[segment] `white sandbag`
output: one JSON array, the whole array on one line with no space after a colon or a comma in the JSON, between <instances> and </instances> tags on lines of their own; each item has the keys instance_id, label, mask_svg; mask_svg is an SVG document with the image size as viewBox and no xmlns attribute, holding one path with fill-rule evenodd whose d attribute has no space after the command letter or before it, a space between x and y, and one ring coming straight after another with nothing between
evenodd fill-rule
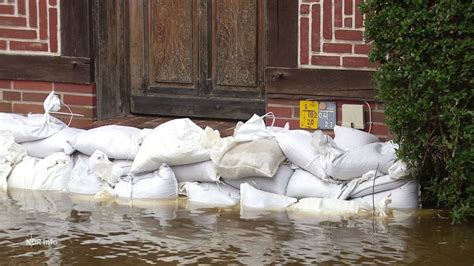
<instances>
[{"instance_id":1,"label":"white sandbag","mask_svg":"<svg viewBox=\"0 0 474 266\"><path fill-rule=\"evenodd\" d=\"M402 179L408 177L410 174L410 172L406 163L401 160L397 160L388 170L388 173L391 179Z\"/></svg>"},{"instance_id":2,"label":"white sandbag","mask_svg":"<svg viewBox=\"0 0 474 266\"><path fill-rule=\"evenodd\" d=\"M260 139L271 139L275 137L276 133L282 130L287 130L289 126L288 123L285 128L281 128L273 127L273 124L275 119L274 114L270 112L262 116L259 116L255 114L247 121L244 123L238 122L235 128L233 136L236 140L242 141L246 141ZM272 126L267 127L264 119L267 117L273 119Z\"/></svg>"},{"instance_id":3,"label":"white sandbag","mask_svg":"<svg viewBox=\"0 0 474 266\"><path fill-rule=\"evenodd\" d=\"M240 185L241 200L240 200L241 208L268 209L282 209L296 203L297 199L285 196L267 192L256 189L248 184L246 183Z\"/></svg>"},{"instance_id":4,"label":"white sandbag","mask_svg":"<svg viewBox=\"0 0 474 266\"><path fill-rule=\"evenodd\" d=\"M359 184L349 193L349 197L352 198L362 197L370 194L377 193L398 188L410 181L402 179L395 180L397 179L393 179L388 175L384 175L382 176L376 177L374 182L373 178L367 180Z\"/></svg>"},{"instance_id":5,"label":"white sandbag","mask_svg":"<svg viewBox=\"0 0 474 266\"><path fill-rule=\"evenodd\" d=\"M97 150L90 156L89 161L89 166L92 172L93 173L111 186L114 187L118 183L120 176L114 174L113 168L113 164L108 158L106 154L101 151Z\"/></svg>"},{"instance_id":6,"label":"white sandbag","mask_svg":"<svg viewBox=\"0 0 474 266\"><path fill-rule=\"evenodd\" d=\"M297 203L289 207L289 211L305 212L310 213L321 215L347 215L364 214L369 214L373 212L373 208L369 205L362 202L351 201L345 200L336 199L316 198L304 198ZM387 207L390 203L390 198L384 198L377 202L376 203L376 214L383 216L387 216Z\"/></svg>"},{"instance_id":7,"label":"white sandbag","mask_svg":"<svg viewBox=\"0 0 474 266\"><path fill-rule=\"evenodd\" d=\"M326 179L328 176L325 169L325 165L327 162L326 155L323 155L316 150L312 145L313 135L307 131L299 130L290 130L281 132L276 135L276 139L283 152L290 162L304 169L314 175L322 179ZM339 153L343 153L342 149Z\"/></svg>"},{"instance_id":8,"label":"white sandbag","mask_svg":"<svg viewBox=\"0 0 474 266\"><path fill-rule=\"evenodd\" d=\"M420 186L418 180L410 180L405 184L399 187L394 189L381 192L374 194L374 199L375 203L379 202L382 199L389 196L392 201L388 206L390 208L404 209L413 208L420 208ZM370 194L365 196L351 199L351 201L359 202L367 204L372 206L372 195Z\"/></svg>"},{"instance_id":9,"label":"white sandbag","mask_svg":"<svg viewBox=\"0 0 474 266\"><path fill-rule=\"evenodd\" d=\"M286 196L297 198L328 198L337 199L341 194L343 190L344 186L343 184L338 184L331 182L325 181L302 169L296 169L290 179L287 187Z\"/></svg>"},{"instance_id":10,"label":"white sandbag","mask_svg":"<svg viewBox=\"0 0 474 266\"><path fill-rule=\"evenodd\" d=\"M23 147L15 142L13 134L9 131L0 130L0 189L6 189L8 185L7 179L10 174L12 170L26 155L26 153Z\"/></svg>"},{"instance_id":11,"label":"white sandbag","mask_svg":"<svg viewBox=\"0 0 474 266\"><path fill-rule=\"evenodd\" d=\"M8 186L25 189L42 190L61 190L65 189L69 182L71 172L73 168L73 161L71 156L61 153L55 153L43 159L39 159L27 156L23 158L22 162L21 162L15 166L8 179Z\"/></svg>"},{"instance_id":12,"label":"white sandbag","mask_svg":"<svg viewBox=\"0 0 474 266\"><path fill-rule=\"evenodd\" d=\"M337 124L334 128L334 132L335 136L334 140L337 146L345 150L348 150L362 146L372 143L379 142L378 137L367 132L356 129L345 127L337 126Z\"/></svg>"},{"instance_id":13,"label":"white sandbag","mask_svg":"<svg viewBox=\"0 0 474 266\"><path fill-rule=\"evenodd\" d=\"M76 138L78 134L85 130L67 127L60 130L60 131L49 137L41 140L25 142L21 144L26 150L29 156L40 158L44 158L56 152L63 152L68 155L72 154L75 150L73 146Z\"/></svg>"},{"instance_id":14,"label":"white sandbag","mask_svg":"<svg viewBox=\"0 0 474 266\"><path fill-rule=\"evenodd\" d=\"M231 137L225 138L211 149L211 159L219 176L229 179L236 179L248 177L273 177L278 169L279 165L286 159L277 142L272 139L257 139L249 141L239 141Z\"/></svg>"},{"instance_id":15,"label":"white sandbag","mask_svg":"<svg viewBox=\"0 0 474 266\"><path fill-rule=\"evenodd\" d=\"M238 204L240 199L240 194L239 190L225 184L205 183L188 182L184 184L188 200L190 202L196 203L203 207L223 207L232 206Z\"/></svg>"},{"instance_id":16,"label":"white sandbag","mask_svg":"<svg viewBox=\"0 0 474 266\"><path fill-rule=\"evenodd\" d=\"M131 174L131 169L133 162L134 161L126 160L113 160L112 163L113 165L112 172L114 176L119 177L125 176Z\"/></svg>"},{"instance_id":17,"label":"white sandbag","mask_svg":"<svg viewBox=\"0 0 474 266\"><path fill-rule=\"evenodd\" d=\"M0 130L6 130L12 132L16 143L20 143L39 140L47 138L53 135L62 129L66 126L62 121L48 114L31 114L26 117L21 115L16 114L4 113L0 113Z\"/></svg>"},{"instance_id":18,"label":"white sandbag","mask_svg":"<svg viewBox=\"0 0 474 266\"><path fill-rule=\"evenodd\" d=\"M395 147L392 143L386 142L388 143L374 143L365 145L360 147L354 148L340 155L334 157L331 161L326 164L326 172L332 177L341 180L350 180L361 176L365 173L371 170L376 170L378 164L379 166L378 171L383 174L388 174L388 170L396 160Z\"/></svg>"},{"instance_id":19,"label":"white sandbag","mask_svg":"<svg viewBox=\"0 0 474 266\"><path fill-rule=\"evenodd\" d=\"M288 164L281 164L278 169L276 173L272 178L264 177L251 177L239 179L224 179L224 182L230 185L235 188L239 189L241 184L246 183L260 190L277 194L284 195L286 191L288 183L294 171Z\"/></svg>"},{"instance_id":20,"label":"white sandbag","mask_svg":"<svg viewBox=\"0 0 474 266\"><path fill-rule=\"evenodd\" d=\"M140 148L132 166L132 173L137 173L155 170L163 163L173 166L195 163L209 160L209 150L200 144L200 140L203 135L204 130L191 121L189 118L171 120L158 126L145 138Z\"/></svg>"},{"instance_id":21,"label":"white sandbag","mask_svg":"<svg viewBox=\"0 0 474 266\"><path fill-rule=\"evenodd\" d=\"M215 182L218 180L218 176L214 168L213 162L209 160L207 161L191 164L172 166L172 169L178 182L178 183L185 182Z\"/></svg>"},{"instance_id":22,"label":"white sandbag","mask_svg":"<svg viewBox=\"0 0 474 266\"><path fill-rule=\"evenodd\" d=\"M89 157L84 155L78 155L74 167L71 173L71 178L67 186L66 191L69 192L83 194L88 194L92 195L95 194L108 184L93 172L89 165Z\"/></svg>"},{"instance_id":23,"label":"white sandbag","mask_svg":"<svg viewBox=\"0 0 474 266\"><path fill-rule=\"evenodd\" d=\"M90 156L97 150L104 152L108 158L115 159L129 159L133 160L138 152L139 146L143 140L142 138L144 133L139 129L133 127L113 125L107 125L82 132L78 135L74 144L74 148L82 153Z\"/></svg>"},{"instance_id":24,"label":"white sandbag","mask_svg":"<svg viewBox=\"0 0 474 266\"><path fill-rule=\"evenodd\" d=\"M162 164L159 169L153 173L143 175L142 177L137 177L138 181L134 182L135 176L134 176L131 181L122 180L115 186L114 191L118 197L144 199L173 199L178 197L178 187L176 179L173 172L169 166L165 164Z\"/></svg>"}]
</instances>

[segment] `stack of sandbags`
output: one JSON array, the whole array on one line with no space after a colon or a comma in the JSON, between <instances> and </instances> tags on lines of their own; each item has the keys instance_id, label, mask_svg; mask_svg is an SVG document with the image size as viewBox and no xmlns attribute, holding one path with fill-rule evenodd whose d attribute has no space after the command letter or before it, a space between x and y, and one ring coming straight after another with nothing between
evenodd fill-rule
<instances>
[{"instance_id":1,"label":"stack of sandbags","mask_svg":"<svg viewBox=\"0 0 474 266\"><path fill-rule=\"evenodd\" d=\"M237 189L225 184L221 183L208 183L186 182L184 185L184 191L187 197L188 201L194 204L194 207L198 206L205 207L223 207L232 206L238 204L240 199L240 191Z\"/></svg>"},{"instance_id":2,"label":"stack of sandbags","mask_svg":"<svg viewBox=\"0 0 474 266\"><path fill-rule=\"evenodd\" d=\"M28 155L33 157L40 158L44 158L56 152L62 152L68 155L70 155L75 152L74 144L77 136L85 130L75 128L65 127L49 137L40 140L24 142L20 144L25 148Z\"/></svg>"},{"instance_id":3,"label":"stack of sandbags","mask_svg":"<svg viewBox=\"0 0 474 266\"><path fill-rule=\"evenodd\" d=\"M12 170L26 155L26 153L23 147L15 142L13 134L9 131L0 130L0 189L6 189L8 185L7 179L10 174Z\"/></svg>"},{"instance_id":4,"label":"stack of sandbags","mask_svg":"<svg viewBox=\"0 0 474 266\"><path fill-rule=\"evenodd\" d=\"M70 155L58 152L60 153L55 153L43 159L33 158L35 157L25 156L21 162L14 167L8 179L8 186L22 189L45 190L56 190L61 191L66 188L67 184L69 183L71 172L73 168L73 161Z\"/></svg>"}]
</instances>

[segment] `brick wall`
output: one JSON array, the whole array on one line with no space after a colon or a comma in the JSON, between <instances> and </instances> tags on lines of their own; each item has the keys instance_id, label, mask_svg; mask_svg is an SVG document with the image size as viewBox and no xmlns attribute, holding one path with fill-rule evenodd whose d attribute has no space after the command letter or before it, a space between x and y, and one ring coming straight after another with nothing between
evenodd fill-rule
<instances>
[{"instance_id":1,"label":"brick wall","mask_svg":"<svg viewBox=\"0 0 474 266\"><path fill-rule=\"evenodd\" d=\"M60 15L60 0L0 0L0 54L27 56L61 56ZM85 127L96 119L96 91L94 83L87 85L66 83L28 81L0 80L0 112L11 112L21 114L44 112L42 104L49 92L54 89L61 98L75 113L84 115L84 118L74 118L71 125L75 127ZM54 115L67 123L70 116ZM64 107L61 112L69 112Z\"/></svg>"},{"instance_id":2,"label":"brick wall","mask_svg":"<svg viewBox=\"0 0 474 266\"><path fill-rule=\"evenodd\" d=\"M20 114L37 113L44 113L43 102L47 95L54 89L56 93L60 96L64 103L70 107L73 113L85 115L83 118L74 118L72 122L71 126L76 127L84 127L91 123L96 116L96 92L94 84L85 85L66 83L43 82L27 81L20 81L0 80L0 112L11 112ZM70 116L54 115L67 123ZM67 108L62 108L60 112L69 112Z\"/></svg>"},{"instance_id":3,"label":"brick wall","mask_svg":"<svg viewBox=\"0 0 474 266\"><path fill-rule=\"evenodd\" d=\"M267 99L267 112L272 112L276 115L275 126L283 126L288 121L291 129L299 129L299 100L279 99ZM382 140L392 139L392 136L389 132L387 126L383 123L385 122L384 107L382 103L368 102L371 107L372 121L371 133L377 136ZM343 104L360 104L364 105L365 131L369 131L369 110L365 103L360 101L340 100L336 100L337 110L337 124L341 126L342 120L342 114L341 109ZM322 130L329 135L334 136L333 130ZM269 124L271 120L267 120L267 124ZM315 131L311 129L310 131Z\"/></svg>"},{"instance_id":4,"label":"brick wall","mask_svg":"<svg viewBox=\"0 0 474 266\"><path fill-rule=\"evenodd\" d=\"M59 15L59 0L0 0L0 54L23 54L46 55L60 55L60 41L59 34L60 30Z\"/></svg>"},{"instance_id":5,"label":"brick wall","mask_svg":"<svg viewBox=\"0 0 474 266\"><path fill-rule=\"evenodd\" d=\"M364 41L363 35L364 31L363 16L357 7L363 0L299 0L299 67L304 68L351 69L364 70L372 70L378 65L368 61L368 56L371 46Z\"/></svg>"}]
</instances>

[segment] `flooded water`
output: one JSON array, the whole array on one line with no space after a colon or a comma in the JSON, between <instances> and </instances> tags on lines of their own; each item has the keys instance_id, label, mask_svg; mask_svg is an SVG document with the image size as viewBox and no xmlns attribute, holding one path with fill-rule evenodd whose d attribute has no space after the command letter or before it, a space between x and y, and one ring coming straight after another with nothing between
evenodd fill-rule
<instances>
[{"instance_id":1,"label":"flooded water","mask_svg":"<svg viewBox=\"0 0 474 266\"><path fill-rule=\"evenodd\" d=\"M9 190L7 194L2 194L0 206L0 264L15 265L21 263L35 264L48 263L53 265L77 263L86 264L128 264L227 263L258 264L281 263L400 264L453 265L474 265L474 221L461 225L452 226L444 213L431 210L393 211L389 218L357 217L346 218L299 215L295 213L242 211L238 208L200 209L187 203L185 197L175 201L133 202L133 206L126 202L98 202L87 196L56 193L19 190Z\"/></svg>"}]
</instances>

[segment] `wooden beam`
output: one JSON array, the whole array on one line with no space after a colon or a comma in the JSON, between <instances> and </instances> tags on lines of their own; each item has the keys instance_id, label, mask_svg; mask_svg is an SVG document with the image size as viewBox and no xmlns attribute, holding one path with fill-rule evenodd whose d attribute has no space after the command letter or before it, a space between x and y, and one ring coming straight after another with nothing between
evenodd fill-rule
<instances>
[{"instance_id":1,"label":"wooden beam","mask_svg":"<svg viewBox=\"0 0 474 266\"><path fill-rule=\"evenodd\" d=\"M298 51L298 0L267 0L266 5L266 67L297 67Z\"/></svg>"},{"instance_id":2,"label":"wooden beam","mask_svg":"<svg viewBox=\"0 0 474 266\"><path fill-rule=\"evenodd\" d=\"M135 113L159 115L167 115L171 114L184 117L198 117L248 120L254 113L262 116L265 112L265 101L260 99L251 100L247 99L229 98L209 98L184 96L156 95L148 95L146 96L132 96L132 112Z\"/></svg>"},{"instance_id":3,"label":"wooden beam","mask_svg":"<svg viewBox=\"0 0 474 266\"><path fill-rule=\"evenodd\" d=\"M375 86L372 80L372 71L341 70L319 69L273 68L267 68L265 73L266 85L266 90L267 94L303 95L310 96L323 96L343 98L366 99L374 99L376 95L376 91Z\"/></svg>"},{"instance_id":4,"label":"wooden beam","mask_svg":"<svg viewBox=\"0 0 474 266\"><path fill-rule=\"evenodd\" d=\"M91 58L90 36L91 32L90 25L90 0L73 1L67 0L61 0L60 10L61 28L61 54L64 56L84 57Z\"/></svg>"},{"instance_id":5,"label":"wooden beam","mask_svg":"<svg viewBox=\"0 0 474 266\"><path fill-rule=\"evenodd\" d=\"M61 82L87 84L91 84L90 62L89 58L66 57L42 56L14 55L0 55L0 79L27 80Z\"/></svg>"}]
</instances>

